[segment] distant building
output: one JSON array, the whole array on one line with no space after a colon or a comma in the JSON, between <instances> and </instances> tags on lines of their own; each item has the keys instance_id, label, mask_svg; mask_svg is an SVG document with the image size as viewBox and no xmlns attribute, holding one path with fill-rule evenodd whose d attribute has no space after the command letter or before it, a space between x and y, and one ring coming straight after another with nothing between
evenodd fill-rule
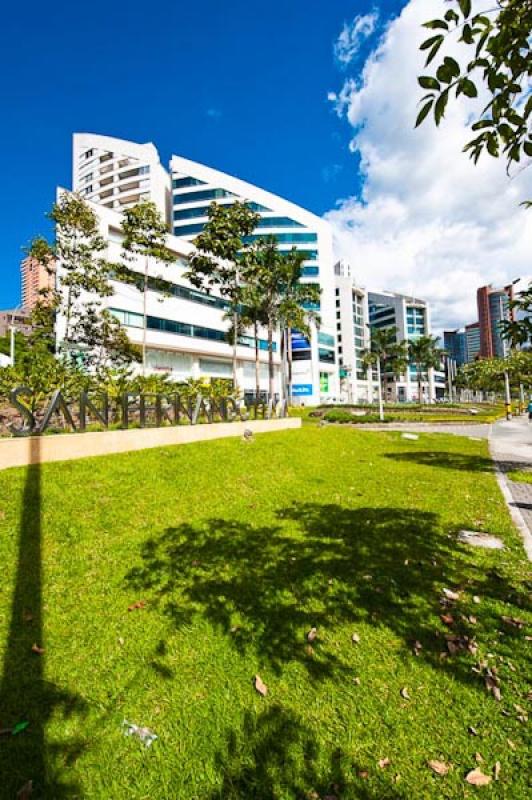
<instances>
[{"instance_id":1,"label":"distant building","mask_svg":"<svg viewBox=\"0 0 532 800\"><path fill-rule=\"evenodd\" d=\"M391 292L370 292L368 294L369 320L372 329L396 327L397 331L397 342L408 341L431 334L429 306L424 300ZM405 374L397 378L390 374L386 375L385 400L403 402L423 399L418 397L417 373L415 365L409 364ZM445 394L445 376L443 372L430 369L428 373L428 380L423 381L424 400L432 400Z\"/></svg>"},{"instance_id":2,"label":"distant building","mask_svg":"<svg viewBox=\"0 0 532 800\"><path fill-rule=\"evenodd\" d=\"M466 346L467 363L477 360L480 354L480 327L478 321L465 326Z\"/></svg>"},{"instance_id":3,"label":"distant building","mask_svg":"<svg viewBox=\"0 0 532 800\"><path fill-rule=\"evenodd\" d=\"M502 338L501 322L510 319L510 310L509 303L514 298L513 284L499 289L489 286L480 287L477 291L477 298L480 344L479 355L484 358L497 357L504 357L508 355L510 344Z\"/></svg>"},{"instance_id":4,"label":"distant building","mask_svg":"<svg viewBox=\"0 0 532 800\"><path fill-rule=\"evenodd\" d=\"M28 256L21 263L21 306L30 312L43 297L46 291L53 288L55 284L55 265L46 265L35 258Z\"/></svg>"},{"instance_id":5,"label":"distant building","mask_svg":"<svg viewBox=\"0 0 532 800\"><path fill-rule=\"evenodd\" d=\"M455 330L451 331L444 331L444 348L449 357L459 366L467 363L467 337L465 331Z\"/></svg>"},{"instance_id":6,"label":"distant building","mask_svg":"<svg viewBox=\"0 0 532 800\"><path fill-rule=\"evenodd\" d=\"M12 310L8 310L0 311L0 337L6 336L9 332L13 325L17 331L26 335L31 332L31 322L28 313L26 309L16 309Z\"/></svg>"},{"instance_id":7,"label":"distant building","mask_svg":"<svg viewBox=\"0 0 532 800\"><path fill-rule=\"evenodd\" d=\"M363 351L370 347L368 300L367 292L355 282L350 265L344 261L340 261L335 264L335 297L339 374L341 391L350 402L367 402L371 400L372 392L368 379L368 372L363 365L362 358Z\"/></svg>"}]
</instances>

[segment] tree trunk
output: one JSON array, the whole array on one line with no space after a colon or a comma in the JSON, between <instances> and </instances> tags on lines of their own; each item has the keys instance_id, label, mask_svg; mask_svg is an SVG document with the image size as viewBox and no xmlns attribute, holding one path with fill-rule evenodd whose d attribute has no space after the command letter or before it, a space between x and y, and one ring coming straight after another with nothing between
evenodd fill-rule
<instances>
[{"instance_id":1,"label":"tree trunk","mask_svg":"<svg viewBox=\"0 0 532 800\"><path fill-rule=\"evenodd\" d=\"M142 373L144 377L146 373L146 361L147 327L147 302L148 280L148 256L145 256L145 263L144 280L143 289L143 330L142 353Z\"/></svg>"},{"instance_id":2,"label":"tree trunk","mask_svg":"<svg viewBox=\"0 0 532 800\"><path fill-rule=\"evenodd\" d=\"M260 371L259 348L259 342L258 338L259 328L258 323L256 320L254 323L255 355L255 402L258 403L260 395Z\"/></svg>"},{"instance_id":3,"label":"tree trunk","mask_svg":"<svg viewBox=\"0 0 532 800\"><path fill-rule=\"evenodd\" d=\"M383 400L383 380L381 372L381 368L380 357L377 357L377 373L378 395L379 413L379 417L380 421L384 421Z\"/></svg>"},{"instance_id":4,"label":"tree trunk","mask_svg":"<svg viewBox=\"0 0 532 800\"><path fill-rule=\"evenodd\" d=\"M287 400L288 406L292 406L292 364L291 333L291 328L287 328L287 353L288 373Z\"/></svg>"},{"instance_id":5,"label":"tree trunk","mask_svg":"<svg viewBox=\"0 0 532 800\"><path fill-rule=\"evenodd\" d=\"M269 400L273 401L274 397L274 375L273 352L273 324L270 318L268 321L268 360L269 382Z\"/></svg>"},{"instance_id":6,"label":"tree trunk","mask_svg":"<svg viewBox=\"0 0 532 800\"><path fill-rule=\"evenodd\" d=\"M233 339L232 362L233 390L236 396L238 392L237 363L237 355L238 333L238 313L235 307L233 315Z\"/></svg>"},{"instance_id":7,"label":"tree trunk","mask_svg":"<svg viewBox=\"0 0 532 800\"><path fill-rule=\"evenodd\" d=\"M417 373L418 395L418 402L421 407L422 403L422 377L421 366L419 363L416 365Z\"/></svg>"}]
</instances>

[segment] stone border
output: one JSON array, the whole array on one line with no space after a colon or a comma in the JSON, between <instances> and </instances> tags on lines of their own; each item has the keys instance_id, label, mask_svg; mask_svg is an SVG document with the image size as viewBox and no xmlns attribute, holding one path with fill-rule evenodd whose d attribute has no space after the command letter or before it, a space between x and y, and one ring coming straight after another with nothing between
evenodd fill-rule
<instances>
[{"instance_id":1,"label":"stone border","mask_svg":"<svg viewBox=\"0 0 532 800\"><path fill-rule=\"evenodd\" d=\"M282 419L239 421L224 423L203 424L184 426L63 434L34 437L11 438L0 441L0 470L32 464L61 461L148 449L230 437L242 436L245 430L250 430L254 433L277 432L301 427L301 418L282 418Z\"/></svg>"},{"instance_id":2,"label":"stone border","mask_svg":"<svg viewBox=\"0 0 532 800\"><path fill-rule=\"evenodd\" d=\"M495 474L498 484L508 508L512 519L522 538L525 551L529 561L532 561L532 535L521 511L514 499L506 477L500 466L498 458L494 451L490 436L489 443L490 454L495 468Z\"/></svg>"}]
</instances>

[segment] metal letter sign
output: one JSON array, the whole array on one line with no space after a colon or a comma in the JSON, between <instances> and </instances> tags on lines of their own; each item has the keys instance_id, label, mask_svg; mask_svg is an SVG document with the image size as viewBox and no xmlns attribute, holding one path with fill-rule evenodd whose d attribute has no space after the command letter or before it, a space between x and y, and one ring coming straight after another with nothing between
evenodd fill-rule
<instances>
[{"instance_id":1,"label":"metal letter sign","mask_svg":"<svg viewBox=\"0 0 532 800\"><path fill-rule=\"evenodd\" d=\"M245 421L253 417L266 419L287 417L287 401L279 401L274 408L272 400L266 405L260 401L248 406L231 396L214 399L197 395L193 398L183 398L178 394L142 394L124 393L114 402L114 417L111 413L111 404L107 393L94 394L91 398L87 392L82 392L76 401L67 400L60 390L55 390L45 408L36 408L32 402L33 394L29 387L20 386L10 392L11 405L20 413L22 425L10 424L10 432L16 436L40 435L48 428L59 423L76 431L85 431L88 424L96 424L105 429L114 421L118 421L123 429L127 429L131 423L139 427L160 427L164 425L178 425L185 419L194 426L200 422L211 423L219 421L230 422L236 420Z\"/></svg>"}]
</instances>

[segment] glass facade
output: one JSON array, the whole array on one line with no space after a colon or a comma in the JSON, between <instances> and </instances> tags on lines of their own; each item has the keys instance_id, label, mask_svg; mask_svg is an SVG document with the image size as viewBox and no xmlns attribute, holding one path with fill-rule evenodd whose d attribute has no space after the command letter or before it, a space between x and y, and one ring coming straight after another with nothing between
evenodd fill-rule
<instances>
[{"instance_id":1,"label":"glass facade","mask_svg":"<svg viewBox=\"0 0 532 800\"><path fill-rule=\"evenodd\" d=\"M174 220L188 219L192 219L204 217L208 217L209 210L210 206L206 205L187 209L174 209L173 216ZM250 202L246 205L253 210L258 212L262 211L266 212L270 210L256 203ZM231 206L233 203L227 203L226 207ZM296 227L298 223L293 222Z\"/></svg>"},{"instance_id":2,"label":"glass facade","mask_svg":"<svg viewBox=\"0 0 532 800\"><path fill-rule=\"evenodd\" d=\"M406 311L407 334L410 339L418 338L426 334L425 317L425 309L411 306L407 306Z\"/></svg>"},{"instance_id":3,"label":"glass facade","mask_svg":"<svg viewBox=\"0 0 532 800\"><path fill-rule=\"evenodd\" d=\"M157 330L188 337L212 340L227 343L227 332L202 326L151 316L147 316L147 330ZM125 326L139 328L143 327L143 315L118 309L110 308L110 312ZM239 346L254 347L255 341L253 337L245 336L239 336L238 340ZM259 339L259 350L268 350L268 344L266 340ZM273 350L276 351L276 344L273 342Z\"/></svg>"},{"instance_id":4,"label":"glass facade","mask_svg":"<svg viewBox=\"0 0 532 800\"><path fill-rule=\"evenodd\" d=\"M172 184L174 189L189 187L199 185L205 185L204 181L192 177L186 177L173 179Z\"/></svg>"},{"instance_id":5,"label":"glass facade","mask_svg":"<svg viewBox=\"0 0 532 800\"><path fill-rule=\"evenodd\" d=\"M173 205L209 200L213 200L228 197L235 197L234 193L228 191L220 188L216 188L214 189L202 190L183 193L174 195L173 200Z\"/></svg>"}]
</instances>

